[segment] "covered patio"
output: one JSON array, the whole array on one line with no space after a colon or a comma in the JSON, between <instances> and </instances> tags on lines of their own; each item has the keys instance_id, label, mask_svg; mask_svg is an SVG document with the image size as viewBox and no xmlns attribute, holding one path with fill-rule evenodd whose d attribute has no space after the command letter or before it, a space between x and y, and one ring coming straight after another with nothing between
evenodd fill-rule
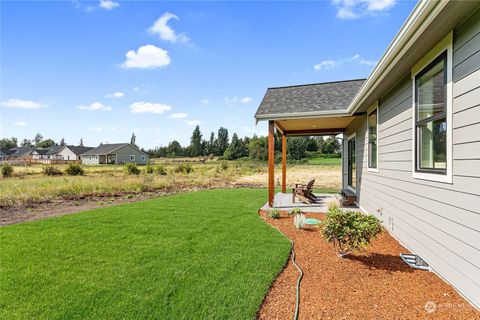
<instances>
[{"instance_id":1,"label":"covered patio","mask_svg":"<svg viewBox=\"0 0 480 320\"><path fill-rule=\"evenodd\" d=\"M269 88L259 107L255 116L257 121L268 121L268 201L266 207L280 209L298 207L308 207L308 212L326 212L326 200L337 195L318 195L318 203L310 204L304 204L299 201L293 202L291 191L287 186L287 141L288 137L307 136L342 135L342 190L355 197L355 189L348 183L344 187L344 176L348 176L347 181L354 181L355 159L348 159L344 161L343 156L345 137L345 129L357 118L364 116L364 113L350 114L346 109L365 80L354 80L294 86ZM275 195L275 136L281 137L281 145L282 163L281 170L281 193ZM306 181L292 181L288 184L292 186L296 183L306 183ZM347 173L344 172L347 165Z\"/></svg>"}]
</instances>

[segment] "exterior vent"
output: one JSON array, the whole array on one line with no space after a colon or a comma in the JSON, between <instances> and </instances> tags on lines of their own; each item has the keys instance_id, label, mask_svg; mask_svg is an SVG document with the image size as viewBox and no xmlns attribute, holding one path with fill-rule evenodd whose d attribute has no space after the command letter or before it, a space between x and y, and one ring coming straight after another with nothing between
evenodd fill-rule
<instances>
[{"instance_id":1,"label":"exterior vent","mask_svg":"<svg viewBox=\"0 0 480 320\"><path fill-rule=\"evenodd\" d=\"M401 259L411 267L417 269L425 270L427 271L431 271L431 267L419 256L415 254L409 254L404 253L400 254Z\"/></svg>"}]
</instances>

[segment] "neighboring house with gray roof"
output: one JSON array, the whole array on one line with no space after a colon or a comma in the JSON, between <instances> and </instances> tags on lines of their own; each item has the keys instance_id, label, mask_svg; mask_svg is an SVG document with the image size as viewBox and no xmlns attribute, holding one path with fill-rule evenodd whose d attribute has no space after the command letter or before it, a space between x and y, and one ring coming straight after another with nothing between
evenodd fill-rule
<instances>
[{"instance_id":1,"label":"neighboring house with gray roof","mask_svg":"<svg viewBox=\"0 0 480 320\"><path fill-rule=\"evenodd\" d=\"M132 145L127 143L117 143L115 144L103 144L84 153L80 156L83 164L97 165L100 164L117 164L134 163L142 165L147 164L149 157L148 155Z\"/></svg>"},{"instance_id":2,"label":"neighboring house with gray roof","mask_svg":"<svg viewBox=\"0 0 480 320\"><path fill-rule=\"evenodd\" d=\"M31 159L32 157L32 152L36 149L33 147L16 147L11 149L10 148L11 154L10 153L9 158L20 159Z\"/></svg>"},{"instance_id":3,"label":"neighboring house with gray roof","mask_svg":"<svg viewBox=\"0 0 480 320\"><path fill-rule=\"evenodd\" d=\"M13 152L12 150L4 148L0 149L0 161L7 160L8 158Z\"/></svg>"},{"instance_id":4,"label":"neighboring house with gray roof","mask_svg":"<svg viewBox=\"0 0 480 320\"><path fill-rule=\"evenodd\" d=\"M32 151L31 156L32 154L32 159L39 160L61 160L61 157L59 157L58 152L64 147L62 146L50 146L52 147L44 148L37 148Z\"/></svg>"},{"instance_id":5,"label":"neighboring house with gray roof","mask_svg":"<svg viewBox=\"0 0 480 320\"><path fill-rule=\"evenodd\" d=\"M81 154L82 154L95 148L92 147L65 145L58 151L58 156L63 160L69 161L72 160L81 160Z\"/></svg>"}]
</instances>

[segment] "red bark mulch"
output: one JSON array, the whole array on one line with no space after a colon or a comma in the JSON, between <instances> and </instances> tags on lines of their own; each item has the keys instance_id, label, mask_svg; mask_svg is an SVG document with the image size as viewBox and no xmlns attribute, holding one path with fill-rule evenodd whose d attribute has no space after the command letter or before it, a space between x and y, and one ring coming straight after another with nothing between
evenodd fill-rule
<instances>
[{"instance_id":1,"label":"red bark mulch","mask_svg":"<svg viewBox=\"0 0 480 320\"><path fill-rule=\"evenodd\" d=\"M300 300L299 319L480 319L480 312L476 310L449 285L432 272L412 269L403 262L398 254L409 252L385 231L379 236L365 252L341 258L338 257L332 246L323 239L318 229L313 227L307 230L299 230L294 227L292 218L285 217L277 220L266 218L267 222L279 229L295 242L296 261L304 273L300 288ZM290 261L288 265L274 282L258 314L259 319L293 319L295 304L295 285L298 273ZM324 214L307 214L307 217L324 218Z\"/></svg>"}]
</instances>

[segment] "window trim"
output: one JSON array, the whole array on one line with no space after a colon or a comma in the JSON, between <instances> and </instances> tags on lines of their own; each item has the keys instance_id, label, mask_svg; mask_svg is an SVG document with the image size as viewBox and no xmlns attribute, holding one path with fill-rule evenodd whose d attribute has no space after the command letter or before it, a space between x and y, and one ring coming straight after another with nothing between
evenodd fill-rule
<instances>
[{"instance_id":1,"label":"window trim","mask_svg":"<svg viewBox=\"0 0 480 320\"><path fill-rule=\"evenodd\" d=\"M130 161L136 161L135 156L136 155L130 155Z\"/></svg>"},{"instance_id":2,"label":"window trim","mask_svg":"<svg viewBox=\"0 0 480 320\"><path fill-rule=\"evenodd\" d=\"M346 184L348 189L356 194L357 184L356 158L357 145L356 138L356 132L354 132L354 133L349 136L348 135L346 147L347 148L346 152L347 156L346 159L347 175L346 180L347 178L347 182ZM349 170L348 166L349 158L349 142L350 140L354 140L355 142L355 188L349 185Z\"/></svg>"},{"instance_id":3,"label":"window trim","mask_svg":"<svg viewBox=\"0 0 480 320\"><path fill-rule=\"evenodd\" d=\"M141 156L141 161L146 161L146 156L144 155Z\"/></svg>"},{"instance_id":4,"label":"window trim","mask_svg":"<svg viewBox=\"0 0 480 320\"><path fill-rule=\"evenodd\" d=\"M367 117L366 121L367 127L366 133L367 133L366 137L367 145L367 171L372 172L379 172L379 117L379 106L378 99L372 106L368 108L367 113ZM376 158L377 162L376 164L376 168L372 167L370 167L370 147L369 149L370 140L369 142L370 130L369 119L370 115L376 110L376 111L377 116L376 121L377 134L376 139L376 146L377 144L376 153Z\"/></svg>"},{"instance_id":5,"label":"window trim","mask_svg":"<svg viewBox=\"0 0 480 320\"><path fill-rule=\"evenodd\" d=\"M451 32L443 39L419 61L413 66L411 71L412 85L412 178L416 179L427 180L452 184L452 174L453 158L452 154L453 150L453 132L452 128L453 122L453 114L452 110L453 104L453 53L452 49L453 37L453 32ZM416 81L417 77L422 75L427 69L442 58L446 59L446 86L445 109L445 115L441 115L442 119L445 116L447 124L446 141L446 170L433 170L425 169L417 170L417 163L418 148L417 143L417 98ZM427 120L434 120L433 118L438 116L432 116ZM446 54L446 58L442 56Z\"/></svg>"}]
</instances>

